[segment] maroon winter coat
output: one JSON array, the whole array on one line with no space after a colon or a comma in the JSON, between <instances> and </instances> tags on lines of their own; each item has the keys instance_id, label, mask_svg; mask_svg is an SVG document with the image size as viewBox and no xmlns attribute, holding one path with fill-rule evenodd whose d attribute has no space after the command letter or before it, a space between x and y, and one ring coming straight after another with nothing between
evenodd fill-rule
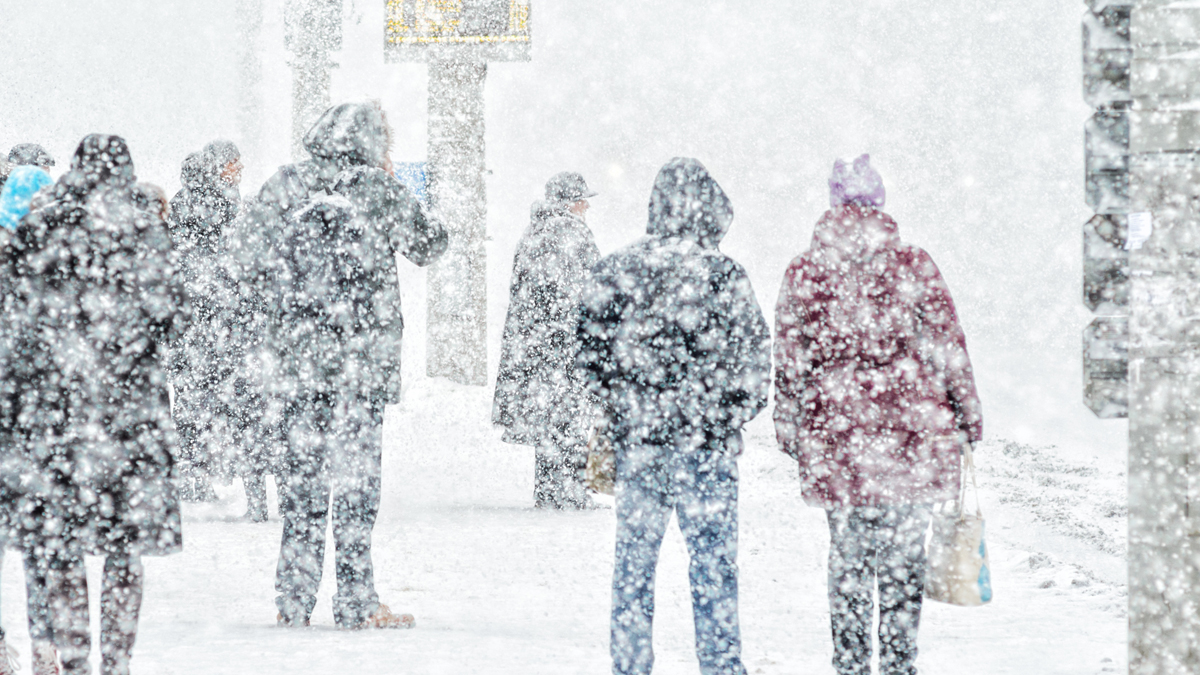
<instances>
[{"instance_id":1,"label":"maroon winter coat","mask_svg":"<svg viewBox=\"0 0 1200 675\"><path fill-rule=\"evenodd\" d=\"M895 222L883 212L855 205L844 205L827 212L816 226L811 248L792 262L784 277L776 310L775 372L776 396L775 418L777 438L785 452L799 460L804 499L812 506L833 507L928 503L955 497L959 484L959 453L962 442L982 439L982 417L964 337L948 288L929 254L900 240Z\"/></svg>"}]
</instances>

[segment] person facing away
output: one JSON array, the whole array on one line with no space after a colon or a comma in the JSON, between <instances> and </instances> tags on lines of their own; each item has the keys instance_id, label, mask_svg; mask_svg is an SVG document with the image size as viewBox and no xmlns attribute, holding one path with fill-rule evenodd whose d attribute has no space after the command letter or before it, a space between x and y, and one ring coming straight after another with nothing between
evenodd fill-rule
<instances>
[{"instance_id":1,"label":"person facing away","mask_svg":"<svg viewBox=\"0 0 1200 675\"><path fill-rule=\"evenodd\" d=\"M505 427L504 442L535 446L535 505L540 508L583 508L592 503L582 484L588 428L592 416L584 385L574 366L578 343L575 332L578 303L593 265L599 260L599 253L585 219L589 198L595 196L579 173L561 172L546 183L546 200L533 203L531 222L523 234L514 257L509 306L504 331L492 415L493 423Z\"/></svg>"},{"instance_id":2,"label":"person facing away","mask_svg":"<svg viewBox=\"0 0 1200 675\"><path fill-rule=\"evenodd\" d=\"M333 606L336 623L343 628L392 628L413 626L411 615L394 615L376 594L370 551L371 534L378 511L381 487L381 427L385 404L399 403L402 319L396 253L423 267L440 257L447 247L447 231L385 167L389 165L390 130L379 104L341 104L327 110L303 138L311 159L281 167L266 183L235 226L237 236L227 248L238 263L241 284L254 288L265 316L265 342L270 355L263 374L266 395L283 403L282 428L287 450L278 472L283 531L276 577L278 624L297 627L309 623L321 577L327 517L331 498L338 587Z\"/></svg>"},{"instance_id":3,"label":"person facing away","mask_svg":"<svg viewBox=\"0 0 1200 675\"><path fill-rule=\"evenodd\" d=\"M595 268L580 303L578 364L608 417L615 455L617 524L611 627L613 674L650 673L653 664L652 627L656 560L671 513L676 513L689 553L697 656L702 674L744 674L737 603L737 460L742 448L741 427L766 405L770 370L769 331L744 269L717 248L733 220L730 199L698 160L677 157L660 169L652 189L646 237L602 259Z\"/></svg>"},{"instance_id":4,"label":"person facing away","mask_svg":"<svg viewBox=\"0 0 1200 675\"><path fill-rule=\"evenodd\" d=\"M235 145L228 141L214 141L199 152L190 154L182 164L181 177L182 189L170 200L168 222L173 246L192 305L192 323L170 350L170 374L175 393L173 412L180 439L181 498L187 501L211 501L217 499L210 482L212 473L219 469L220 459L209 448L221 446L217 436L225 408L220 397L220 385L226 378L230 365L224 350L221 309L230 302L224 297L229 291L219 264L219 245L221 233L237 215L239 208L240 155Z\"/></svg>"},{"instance_id":5,"label":"person facing away","mask_svg":"<svg viewBox=\"0 0 1200 675\"><path fill-rule=\"evenodd\" d=\"M128 674L142 594L142 556L171 554L181 549L182 538L173 459L177 446L161 360L162 345L180 332L190 310L173 264L161 197L146 197L152 190L136 183L133 163L123 138L94 134L82 139L67 173L55 184L51 202L28 215L12 238L6 267L14 285L7 316L13 331L6 398L14 441L3 461L6 477L19 476L21 489L14 509L20 514L14 529L25 552L45 560L53 639L66 674L88 673L90 645L85 555L105 557L101 597L101 673Z\"/></svg>"},{"instance_id":6,"label":"person facing away","mask_svg":"<svg viewBox=\"0 0 1200 675\"><path fill-rule=\"evenodd\" d=\"M30 165L22 165L13 168L8 180L0 188L0 226L6 229L0 231L0 261L6 258L13 233L31 210L35 198L42 201L47 187L54 185L50 175L44 169ZM24 557L29 631L33 644L32 655L34 675L41 675L47 672L50 666L57 672L57 655L50 640L45 561L29 550ZM5 639L4 631L0 627L0 675L15 675L18 653ZM19 485L8 486L5 480L0 479L0 504L15 505L21 492ZM13 524L13 514L0 507L0 529L4 534L0 539L0 562L7 544L7 535ZM0 279L0 307L7 307L11 298L12 278L4 273ZM12 445L11 428L0 429L3 438L0 443ZM2 351L8 353L7 346Z\"/></svg>"},{"instance_id":7,"label":"person facing away","mask_svg":"<svg viewBox=\"0 0 1200 675\"><path fill-rule=\"evenodd\" d=\"M932 504L956 498L959 489L961 444L982 438L982 415L964 337L948 287L928 253L901 240L896 222L881 210L886 197L882 180L865 154L850 164L836 162L829 182L831 208L817 223L809 250L793 260L785 273L776 308L775 345L776 435L782 450L799 462L802 493L806 504L826 510L830 530L829 597L834 648L833 666L840 675L870 673L873 596L878 587L880 672L887 675L916 674L917 638L925 572L924 538Z\"/></svg>"}]
</instances>

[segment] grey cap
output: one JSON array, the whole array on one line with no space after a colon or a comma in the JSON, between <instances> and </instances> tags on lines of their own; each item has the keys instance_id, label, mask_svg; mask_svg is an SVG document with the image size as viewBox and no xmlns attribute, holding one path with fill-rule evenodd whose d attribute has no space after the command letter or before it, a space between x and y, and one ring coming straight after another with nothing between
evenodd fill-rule
<instances>
[{"instance_id":1,"label":"grey cap","mask_svg":"<svg viewBox=\"0 0 1200 675\"><path fill-rule=\"evenodd\" d=\"M28 165L35 166L43 169L55 166L55 162L51 156L46 152L42 146L34 143L24 143L13 146L8 156L8 162L15 166Z\"/></svg>"},{"instance_id":2,"label":"grey cap","mask_svg":"<svg viewBox=\"0 0 1200 675\"><path fill-rule=\"evenodd\" d=\"M555 203L573 203L597 195L595 191L590 190L581 174L574 172L560 172L552 177L546 184L545 195L547 201Z\"/></svg>"}]
</instances>

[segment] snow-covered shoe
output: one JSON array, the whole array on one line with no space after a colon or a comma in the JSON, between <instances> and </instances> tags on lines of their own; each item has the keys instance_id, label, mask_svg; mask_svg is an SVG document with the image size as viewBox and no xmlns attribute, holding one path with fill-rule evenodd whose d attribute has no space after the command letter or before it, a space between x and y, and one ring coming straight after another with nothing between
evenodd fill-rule
<instances>
[{"instance_id":1,"label":"snow-covered shoe","mask_svg":"<svg viewBox=\"0 0 1200 675\"><path fill-rule=\"evenodd\" d=\"M415 618L410 614L393 614L386 605L381 603L375 613L370 616L362 623L355 627L358 629L410 629L415 627Z\"/></svg>"},{"instance_id":2,"label":"snow-covered shoe","mask_svg":"<svg viewBox=\"0 0 1200 675\"><path fill-rule=\"evenodd\" d=\"M252 507L247 512L242 519L252 523L263 523L268 521L268 513L266 508L256 509Z\"/></svg>"},{"instance_id":3,"label":"snow-covered shoe","mask_svg":"<svg viewBox=\"0 0 1200 675\"><path fill-rule=\"evenodd\" d=\"M277 614L277 626L285 628L306 627L310 627L310 620L307 616L301 620L298 618L285 619L282 613Z\"/></svg>"},{"instance_id":4,"label":"snow-covered shoe","mask_svg":"<svg viewBox=\"0 0 1200 675\"><path fill-rule=\"evenodd\" d=\"M35 640L32 644L32 675L60 675L57 650L51 641L47 640Z\"/></svg>"},{"instance_id":5,"label":"snow-covered shoe","mask_svg":"<svg viewBox=\"0 0 1200 675\"><path fill-rule=\"evenodd\" d=\"M18 660L19 657L15 649L8 645L3 637L0 637L0 675L14 675L20 668Z\"/></svg>"}]
</instances>

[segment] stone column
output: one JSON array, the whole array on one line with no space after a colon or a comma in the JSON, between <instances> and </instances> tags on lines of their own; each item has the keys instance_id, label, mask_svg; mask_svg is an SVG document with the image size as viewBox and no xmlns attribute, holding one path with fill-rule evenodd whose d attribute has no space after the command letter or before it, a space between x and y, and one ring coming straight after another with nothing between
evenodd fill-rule
<instances>
[{"instance_id":1,"label":"stone column","mask_svg":"<svg viewBox=\"0 0 1200 675\"><path fill-rule=\"evenodd\" d=\"M487 380L486 341L486 203L484 130L484 88L487 62L455 59L435 59L429 61L428 120L428 187L431 205L439 214L448 228L450 240L446 254L428 269L428 318L427 373L430 377L441 376L462 384L485 385Z\"/></svg>"}]
</instances>

